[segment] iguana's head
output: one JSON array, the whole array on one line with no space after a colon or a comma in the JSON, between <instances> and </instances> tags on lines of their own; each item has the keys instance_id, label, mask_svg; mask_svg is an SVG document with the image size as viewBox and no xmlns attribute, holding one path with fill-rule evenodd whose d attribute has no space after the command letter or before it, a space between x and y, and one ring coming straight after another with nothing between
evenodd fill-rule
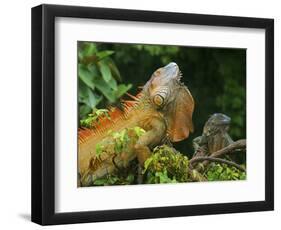
<instances>
[{"instance_id":1,"label":"iguana's head","mask_svg":"<svg viewBox=\"0 0 281 230\"><path fill-rule=\"evenodd\" d=\"M151 100L152 103L158 108L163 108L172 98L170 97L172 92L179 81L181 76L178 65L173 62L163 67L156 70L152 75L150 79L144 87Z\"/></svg>"},{"instance_id":2,"label":"iguana's head","mask_svg":"<svg viewBox=\"0 0 281 230\"><path fill-rule=\"evenodd\" d=\"M172 62L167 65L163 67L158 69L154 72L149 80L144 87L144 93L149 97L152 104L157 110L162 112L167 121L168 129L168 133L170 140L174 142L183 140L189 136L189 132L193 132L192 116L194 108L194 101L191 94L186 86L180 81L182 76L182 75L177 64Z\"/></svg>"},{"instance_id":3,"label":"iguana's head","mask_svg":"<svg viewBox=\"0 0 281 230\"><path fill-rule=\"evenodd\" d=\"M229 128L229 126L231 122L231 118L221 113L216 113L210 116L210 117L205 124L203 130L203 134L207 136L213 135L219 132L227 132Z\"/></svg>"}]
</instances>

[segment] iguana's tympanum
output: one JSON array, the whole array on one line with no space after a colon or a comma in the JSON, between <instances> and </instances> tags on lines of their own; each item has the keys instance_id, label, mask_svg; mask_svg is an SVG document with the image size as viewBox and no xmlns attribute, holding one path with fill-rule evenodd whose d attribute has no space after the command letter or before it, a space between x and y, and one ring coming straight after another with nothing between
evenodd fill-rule
<instances>
[{"instance_id":1,"label":"iguana's tympanum","mask_svg":"<svg viewBox=\"0 0 281 230\"><path fill-rule=\"evenodd\" d=\"M221 113L215 113L208 119L204 126L202 135L198 137L196 137L193 141L193 145L195 152L195 153L194 157L199 156L207 156L227 146L234 142L231 138L228 133L229 126L231 121L231 118Z\"/></svg>"},{"instance_id":2,"label":"iguana's tympanum","mask_svg":"<svg viewBox=\"0 0 281 230\"><path fill-rule=\"evenodd\" d=\"M92 184L95 180L113 172L120 167L127 167L130 162L137 157L141 166L150 155L152 148L166 141L177 142L186 139L193 130L192 117L194 106L194 101L190 92L186 86L180 81L182 76L177 63L171 63L163 67L158 69L154 72L149 80L144 86L142 90L136 97L132 96L133 101L124 101L122 110L116 108L110 109L109 115L110 119L106 118L102 119L96 124L93 125L93 129L83 129L79 130L79 142L78 163L80 178L80 185L85 186ZM115 131L127 130L137 126L147 131L143 135L138 138L133 138L131 145L124 153L118 154L111 150L105 151L97 157L96 150L96 144L111 137L108 136L108 130Z\"/></svg>"}]
</instances>

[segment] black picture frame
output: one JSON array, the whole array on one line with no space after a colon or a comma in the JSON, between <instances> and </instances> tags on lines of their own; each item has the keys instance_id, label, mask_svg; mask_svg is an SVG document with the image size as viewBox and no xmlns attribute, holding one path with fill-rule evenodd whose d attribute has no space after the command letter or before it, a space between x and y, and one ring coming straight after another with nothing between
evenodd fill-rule
<instances>
[{"instance_id":1,"label":"black picture frame","mask_svg":"<svg viewBox=\"0 0 281 230\"><path fill-rule=\"evenodd\" d=\"M223 16L179 13L100 8L54 5L41 5L32 8L32 210L32 221L41 225L64 224L90 222L169 217L245 212L274 210L274 205L274 85L274 19ZM55 17L64 17L98 19L118 20L146 22L202 25L265 29L265 88L266 92L265 105L266 128L265 169L265 201L211 204L181 206L112 210L63 213L55 213L55 114L55 49L54 44L55 30Z\"/></svg>"}]
</instances>

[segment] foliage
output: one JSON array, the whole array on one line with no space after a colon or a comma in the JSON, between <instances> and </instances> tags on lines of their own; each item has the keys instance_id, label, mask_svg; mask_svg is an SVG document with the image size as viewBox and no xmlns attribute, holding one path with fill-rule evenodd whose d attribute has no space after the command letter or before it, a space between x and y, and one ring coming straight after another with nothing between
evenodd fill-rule
<instances>
[{"instance_id":1,"label":"foliage","mask_svg":"<svg viewBox=\"0 0 281 230\"><path fill-rule=\"evenodd\" d=\"M228 112L231 116L232 120L231 133L234 138L244 137L245 128L246 124L246 100L245 79L239 79L239 75L245 71L245 63L243 63L243 59L241 60L233 57L224 53L214 55L219 60L224 60L219 62L218 71L223 76L227 76L227 79L224 80L223 93L217 97L215 102L218 107L223 111Z\"/></svg>"},{"instance_id":2,"label":"foliage","mask_svg":"<svg viewBox=\"0 0 281 230\"><path fill-rule=\"evenodd\" d=\"M145 162L143 172L143 184L159 184L168 183L191 182L195 176L191 177L190 173L194 174L199 173L197 170L188 171L189 161L187 157L174 149L166 145L164 145L155 147L152 154ZM212 163L201 172L207 179L207 181L244 180L246 179L246 173L239 170L235 167L224 164ZM102 178L95 180L94 185L122 185L137 184L138 166L137 159L130 164L128 168L120 169L113 173ZM125 135L120 133L120 137ZM125 143L122 144L125 146Z\"/></svg>"},{"instance_id":3,"label":"foliage","mask_svg":"<svg viewBox=\"0 0 281 230\"><path fill-rule=\"evenodd\" d=\"M125 185L134 184L135 179L135 175L132 173L128 173L125 177L124 174L107 175L106 177L98 179L94 181L94 185L98 186L115 185Z\"/></svg>"},{"instance_id":4,"label":"foliage","mask_svg":"<svg viewBox=\"0 0 281 230\"><path fill-rule=\"evenodd\" d=\"M110 130L108 131L109 137L96 144L96 152L97 156L99 156L104 152L110 152L116 154L120 154L127 151L129 147L135 144L139 137L143 135L146 131L141 128L137 126L136 127L130 128L126 128L118 132L114 132Z\"/></svg>"},{"instance_id":5,"label":"foliage","mask_svg":"<svg viewBox=\"0 0 281 230\"><path fill-rule=\"evenodd\" d=\"M101 157L101 154L106 153L114 154L118 155L123 154L130 154L130 150L136 142L146 131L141 128L137 126L136 127L124 129L118 132L109 131L109 136L100 142L96 144L96 154L98 158ZM119 168L117 171L112 174L107 175L106 177L95 180L94 185L113 185L136 184L137 167L138 167L136 160L130 163L130 164L123 168Z\"/></svg>"},{"instance_id":6,"label":"foliage","mask_svg":"<svg viewBox=\"0 0 281 230\"><path fill-rule=\"evenodd\" d=\"M234 180L245 180L246 178L246 173L241 171L234 167L230 167L227 165L226 164L212 163L208 168L205 173L206 178L207 176L208 181L215 181Z\"/></svg>"},{"instance_id":7,"label":"foliage","mask_svg":"<svg viewBox=\"0 0 281 230\"><path fill-rule=\"evenodd\" d=\"M186 182L190 181L188 171L187 173L188 163L188 158L180 153L175 151L174 149L165 145L155 147L152 155L145 162L144 171L143 169L144 183L146 184L169 183ZM103 178L97 179L94 183L94 185L109 185L132 184L137 184L137 178L138 172L137 170L138 166L137 159L131 163L129 168L125 169L120 169L113 173Z\"/></svg>"},{"instance_id":8,"label":"foliage","mask_svg":"<svg viewBox=\"0 0 281 230\"><path fill-rule=\"evenodd\" d=\"M79 111L80 119L84 119L90 113L97 108L98 105L105 107L109 104L114 103L131 88L132 84L118 84L122 79L119 71L111 57L115 52L111 50L105 50L99 51L96 44L87 42L79 43L78 52L78 66L79 88Z\"/></svg>"},{"instance_id":9,"label":"foliage","mask_svg":"<svg viewBox=\"0 0 281 230\"><path fill-rule=\"evenodd\" d=\"M162 146L158 146L154 149L152 155L145 161L144 168L145 178L145 183L153 184L156 183L168 183L185 182L189 181L189 176L187 172L189 162L187 157L178 152L172 148L163 144Z\"/></svg>"},{"instance_id":10,"label":"foliage","mask_svg":"<svg viewBox=\"0 0 281 230\"><path fill-rule=\"evenodd\" d=\"M80 126L88 128L93 128L93 124L96 122L97 123L99 123L99 119L105 117L110 120L110 117L108 113L109 111L106 109L97 109L93 111L94 112L88 114L86 118L80 120Z\"/></svg>"}]
</instances>

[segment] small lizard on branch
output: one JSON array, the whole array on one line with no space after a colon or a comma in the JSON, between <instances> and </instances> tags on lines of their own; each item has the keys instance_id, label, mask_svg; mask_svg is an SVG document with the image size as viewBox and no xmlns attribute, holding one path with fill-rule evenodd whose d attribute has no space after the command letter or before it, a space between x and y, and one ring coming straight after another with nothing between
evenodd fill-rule
<instances>
[{"instance_id":1,"label":"small lizard on branch","mask_svg":"<svg viewBox=\"0 0 281 230\"><path fill-rule=\"evenodd\" d=\"M241 171L245 171L245 169L241 166L232 161L227 160L219 158L217 157L221 157L226 154L230 154L234 152L237 150L246 149L246 140L242 139L232 143L224 148L217 151L213 153L209 156L202 156L194 157L190 160L189 165L192 170L193 168L193 164L199 162L203 161L207 163L209 161L223 163L233 166L237 168Z\"/></svg>"},{"instance_id":2,"label":"small lizard on branch","mask_svg":"<svg viewBox=\"0 0 281 230\"><path fill-rule=\"evenodd\" d=\"M204 126L202 135L198 137L193 140L193 144L195 151L194 155L190 161L190 167L193 168L193 164L203 161L203 166L207 165L209 161L216 162L224 163L235 167L241 170L241 171L245 171L245 169L239 165L232 161L218 158L226 154L230 154L236 150L246 149L246 140L241 140L234 142L228 133L229 127L231 120L229 117L224 114L220 113L215 113L208 119Z\"/></svg>"}]
</instances>

